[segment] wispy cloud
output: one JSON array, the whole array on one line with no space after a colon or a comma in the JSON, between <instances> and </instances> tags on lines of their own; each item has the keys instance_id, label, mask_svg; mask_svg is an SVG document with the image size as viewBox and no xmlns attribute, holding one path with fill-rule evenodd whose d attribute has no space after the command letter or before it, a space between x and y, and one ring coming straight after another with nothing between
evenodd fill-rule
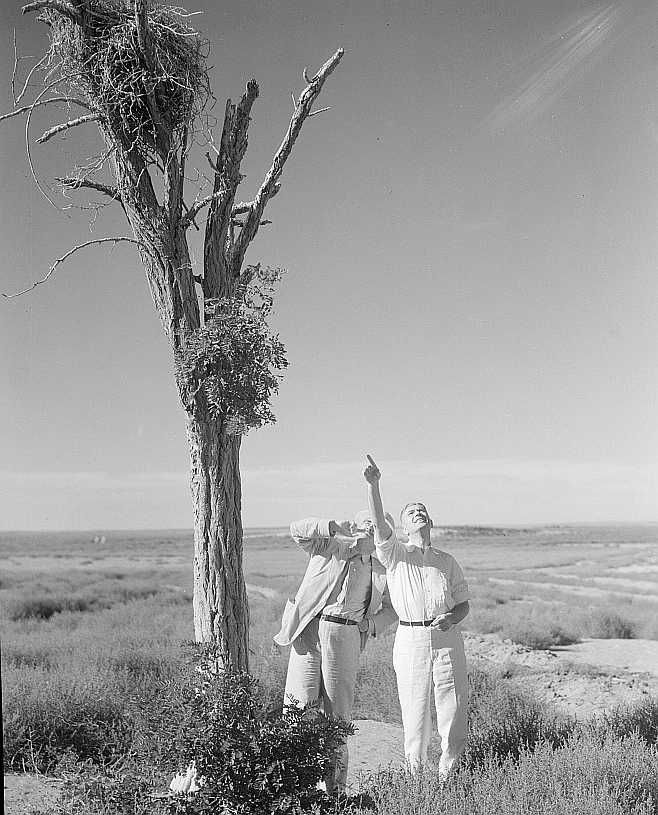
<instances>
[{"instance_id":1,"label":"wispy cloud","mask_svg":"<svg viewBox=\"0 0 658 815\"><path fill-rule=\"evenodd\" d=\"M624 2L613 2L583 14L573 21L567 22L559 33L551 39L545 49L530 60L530 74L494 108L483 124L484 129L495 133L500 132L521 121L525 121L543 112L561 95L565 92L576 78L603 53L604 46L609 46L622 31L622 22L628 18L633 6L628 0Z\"/></svg>"}]
</instances>

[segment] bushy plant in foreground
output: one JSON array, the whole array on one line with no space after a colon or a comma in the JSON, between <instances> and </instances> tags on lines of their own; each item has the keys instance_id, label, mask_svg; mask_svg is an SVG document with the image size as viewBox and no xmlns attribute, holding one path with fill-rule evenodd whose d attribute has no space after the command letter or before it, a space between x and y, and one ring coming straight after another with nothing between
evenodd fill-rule
<instances>
[{"instance_id":1,"label":"bushy plant in foreground","mask_svg":"<svg viewBox=\"0 0 658 815\"><path fill-rule=\"evenodd\" d=\"M353 729L352 725L324 715L313 707L268 711L255 678L243 673L216 674L214 655L209 651L197 669L201 679L189 701L185 719L181 724L178 742L178 754L183 765L194 763L202 781L198 792L191 796L178 796L172 801L171 812L177 815L209 815L225 810L235 815L260 815L264 813L299 813L313 809L319 812L327 809L331 802L325 792L317 786L328 771L336 751Z\"/></svg>"}]
</instances>

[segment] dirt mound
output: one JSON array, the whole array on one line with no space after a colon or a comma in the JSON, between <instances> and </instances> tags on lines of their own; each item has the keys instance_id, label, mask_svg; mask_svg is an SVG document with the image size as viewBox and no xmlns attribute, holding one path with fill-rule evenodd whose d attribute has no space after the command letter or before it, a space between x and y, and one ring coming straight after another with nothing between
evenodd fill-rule
<instances>
[{"instance_id":1,"label":"dirt mound","mask_svg":"<svg viewBox=\"0 0 658 815\"><path fill-rule=\"evenodd\" d=\"M602 713L620 705L631 704L650 697L658 698L658 642L653 640L611 639L593 639L545 651L532 650L509 640L502 640L496 635L478 635L466 634L465 639L467 654L472 663L495 664L515 684L565 713L583 719Z\"/></svg>"}]
</instances>

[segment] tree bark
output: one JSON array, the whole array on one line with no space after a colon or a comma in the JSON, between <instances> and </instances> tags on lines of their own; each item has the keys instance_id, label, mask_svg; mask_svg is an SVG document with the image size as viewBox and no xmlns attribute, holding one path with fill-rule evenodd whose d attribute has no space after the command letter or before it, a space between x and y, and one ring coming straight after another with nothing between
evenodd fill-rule
<instances>
[{"instance_id":1,"label":"tree bark","mask_svg":"<svg viewBox=\"0 0 658 815\"><path fill-rule=\"evenodd\" d=\"M212 642L217 646L219 658L225 667L245 671L249 670L248 647L249 610L242 567L241 487L239 465L240 436L228 434L221 419L210 418L203 392L190 393L190 384L177 377L178 390L187 418L187 432L191 466L191 487L194 517L194 580L193 601L195 638L197 642ZM153 300L174 354L181 349L186 332L199 329L201 321L193 280L187 240L183 230L168 227L166 213L173 206L170 194L167 208L160 207L153 193L149 175L135 162L117 161L117 176L127 217L140 244L140 249ZM221 254L215 261L220 267L218 279L222 281L224 294L232 291L235 282L227 278Z\"/></svg>"},{"instance_id":2,"label":"tree bark","mask_svg":"<svg viewBox=\"0 0 658 815\"><path fill-rule=\"evenodd\" d=\"M191 462L191 486L194 509L194 594L193 601L195 636L197 642L213 642L218 646L220 659L225 666L237 670L249 671L248 644L249 611L242 566L241 487L239 465L240 436L228 434L220 421L188 414L187 431Z\"/></svg>"}]
</instances>

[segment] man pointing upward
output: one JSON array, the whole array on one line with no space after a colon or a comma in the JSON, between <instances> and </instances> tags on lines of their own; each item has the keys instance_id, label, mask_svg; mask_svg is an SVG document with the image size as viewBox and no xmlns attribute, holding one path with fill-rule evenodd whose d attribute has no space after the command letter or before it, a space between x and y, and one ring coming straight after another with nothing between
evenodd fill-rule
<instances>
[{"instance_id":1,"label":"man pointing upward","mask_svg":"<svg viewBox=\"0 0 658 815\"><path fill-rule=\"evenodd\" d=\"M469 614L468 587L460 566L454 558L431 543L430 534L433 523L424 504L420 502L409 503L401 510L400 523L409 540L407 544L400 543L385 516L379 486L381 472L370 455L363 475L368 484L368 500L375 527L375 543L378 560L386 567L388 586L392 604L399 617L393 652L393 660L403 721L405 756L412 772L426 762L431 730L431 692L433 686L438 732L441 740L440 775L445 777L465 747L468 687L463 641L457 625Z\"/></svg>"}]
</instances>

